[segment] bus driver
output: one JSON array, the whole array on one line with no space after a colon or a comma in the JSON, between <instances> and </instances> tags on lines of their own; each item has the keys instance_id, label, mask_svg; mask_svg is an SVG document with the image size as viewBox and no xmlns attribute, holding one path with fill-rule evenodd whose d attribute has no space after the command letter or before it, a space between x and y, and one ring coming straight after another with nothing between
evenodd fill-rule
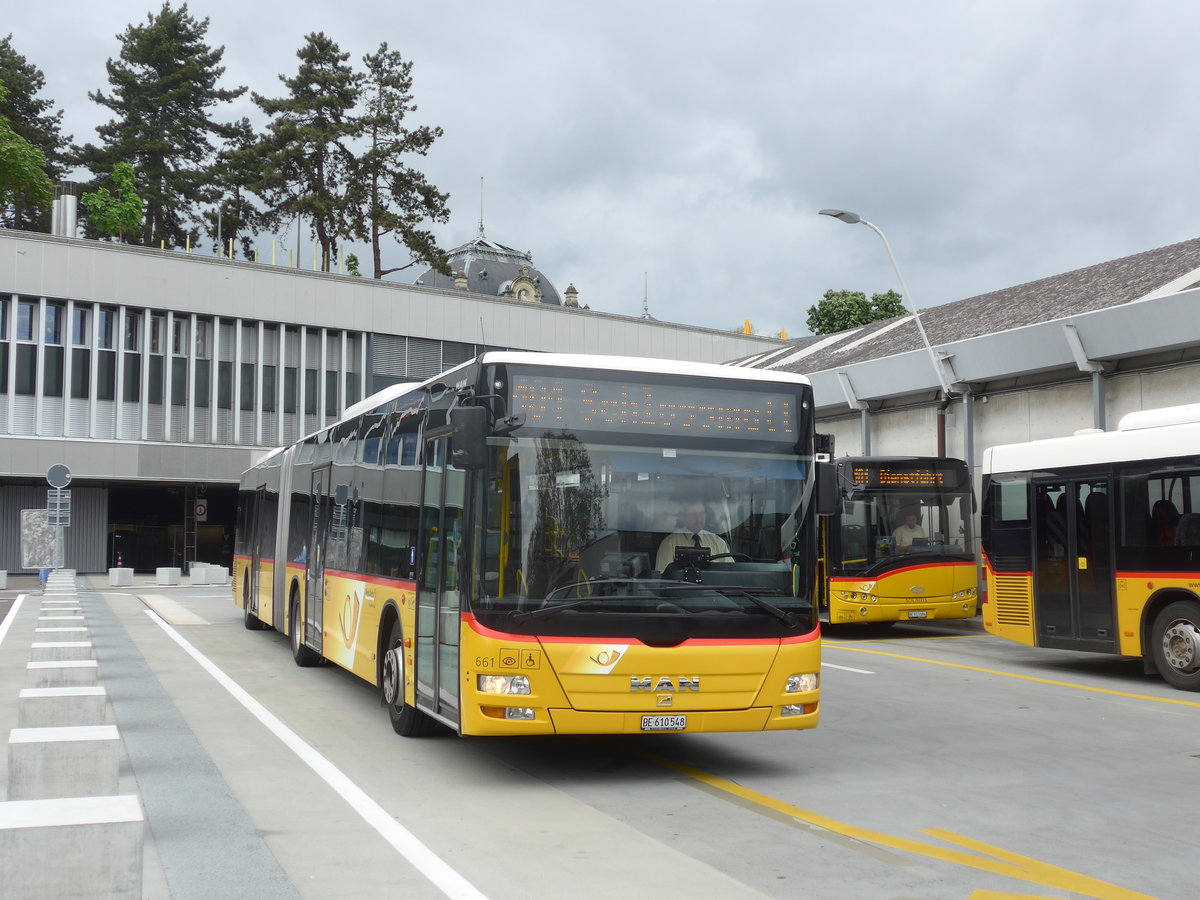
<instances>
[{"instance_id":1,"label":"bus driver","mask_svg":"<svg viewBox=\"0 0 1200 900\"><path fill-rule=\"evenodd\" d=\"M711 557L730 553L727 543L720 535L704 529L708 515L704 503L698 500L683 501L678 517L681 530L667 536L660 545L656 561L656 570L661 572L674 561L676 547L707 549ZM731 562L730 557L724 556L713 562Z\"/></svg>"}]
</instances>

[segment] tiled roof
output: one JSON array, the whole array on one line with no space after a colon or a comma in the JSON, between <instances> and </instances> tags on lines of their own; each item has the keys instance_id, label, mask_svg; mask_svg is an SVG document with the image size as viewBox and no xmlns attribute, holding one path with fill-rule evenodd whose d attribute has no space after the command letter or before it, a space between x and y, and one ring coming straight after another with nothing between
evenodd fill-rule
<instances>
[{"instance_id":1,"label":"tiled roof","mask_svg":"<svg viewBox=\"0 0 1200 900\"><path fill-rule=\"evenodd\" d=\"M1080 269L922 310L920 318L930 341L935 346L1128 303L1165 288L1173 292L1200 284L1200 237ZM921 349L923 345L911 316L901 316L827 336L811 337L792 342L793 351L741 364L804 373L817 372Z\"/></svg>"}]
</instances>

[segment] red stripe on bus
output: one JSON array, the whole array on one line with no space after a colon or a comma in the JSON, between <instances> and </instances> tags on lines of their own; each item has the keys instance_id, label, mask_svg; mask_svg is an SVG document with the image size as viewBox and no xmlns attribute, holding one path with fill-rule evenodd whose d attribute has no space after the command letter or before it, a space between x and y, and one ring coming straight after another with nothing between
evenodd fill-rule
<instances>
[{"instance_id":1,"label":"red stripe on bus","mask_svg":"<svg viewBox=\"0 0 1200 900\"><path fill-rule=\"evenodd\" d=\"M471 612L463 612L460 619L477 633L485 637L532 643L589 644L611 642L643 643L633 638L625 637L604 637L538 636L513 634L495 630L481 624ZM727 639L691 638L676 646L730 646L799 644L819 640L819 628L803 635L778 638L743 639L739 640Z\"/></svg>"},{"instance_id":2,"label":"red stripe on bus","mask_svg":"<svg viewBox=\"0 0 1200 900\"><path fill-rule=\"evenodd\" d=\"M859 582L866 580L879 581L892 576L920 570L947 567L965 567L974 568L975 564L973 561L964 561L960 562L939 562L919 563L888 571L875 576L833 576L829 578L830 583Z\"/></svg>"}]
</instances>

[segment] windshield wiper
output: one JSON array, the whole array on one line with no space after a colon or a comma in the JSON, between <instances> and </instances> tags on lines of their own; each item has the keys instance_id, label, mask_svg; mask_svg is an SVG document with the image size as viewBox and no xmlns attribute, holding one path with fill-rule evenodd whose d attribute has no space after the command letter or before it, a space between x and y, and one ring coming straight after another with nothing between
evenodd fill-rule
<instances>
[{"instance_id":1,"label":"windshield wiper","mask_svg":"<svg viewBox=\"0 0 1200 900\"><path fill-rule=\"evenodd\" d=\"M530 618L538 618L574 609L578 609L599 604L601 601L595 598L583 598L572 601L543 606L536 609L514 612L510 617L515 621L520 621ZM604 600L615 599L606 596Z\"/></svg>"},{"instance_id":2,"label":"windshield wiper","mask_svg":"<svg viewBox=\"0 0 1200 900\"><path fill-rule=\"evenodd\" d=\"M795 626L799 620L795 614L785 611L742 588L732 587L708 586L712 589L727 596L734 596L746 598L766 612L782 621L789 626Z\"/></svg>"}]
</instances>

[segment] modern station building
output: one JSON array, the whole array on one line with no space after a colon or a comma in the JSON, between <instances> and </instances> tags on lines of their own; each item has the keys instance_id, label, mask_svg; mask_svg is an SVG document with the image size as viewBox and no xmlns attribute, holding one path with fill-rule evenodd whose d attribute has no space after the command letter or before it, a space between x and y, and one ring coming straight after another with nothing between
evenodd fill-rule
<instances>
[{"instance_id":1,"label":"modern station building","mask_svg":"<svg viewBox=\"0 0 1200 900\"><path fill-rule=\"evenodd\" d=\"M784 347L780 340L612 314L580 304L574 285L560 292L528 255L485 238L480 236L451 252L452 277L426 272L412 285L50 235L0 230L0 570L21 571L21 510L47 508L47 470L58 463L71 471L71 526L65 530L65 565L85 573L118 564L141 569L230 560L238 478L261 454L335 422L347 407L390 384L424 379L490 348L652 356L689 361L722 362Z\"/></svg>"},{"instance_id":2,"label":"modern station building","mask_svg":"<svg viewBox=\"0 0 1200 900\"><path fill-rule=\"evenodd\" d=\"M929 342L923 342L911 314L822 337L809 337L742 359L736 364L804 373L812 380L821 430L834 434L836 454L947 455L968 459L977 475L983 450L988 446L1069 435L1083 429L1109 430L1129 411L1200 403L1200 239L1195 239L923 310L919 315Z\"/></svg>"}]
</instances>

